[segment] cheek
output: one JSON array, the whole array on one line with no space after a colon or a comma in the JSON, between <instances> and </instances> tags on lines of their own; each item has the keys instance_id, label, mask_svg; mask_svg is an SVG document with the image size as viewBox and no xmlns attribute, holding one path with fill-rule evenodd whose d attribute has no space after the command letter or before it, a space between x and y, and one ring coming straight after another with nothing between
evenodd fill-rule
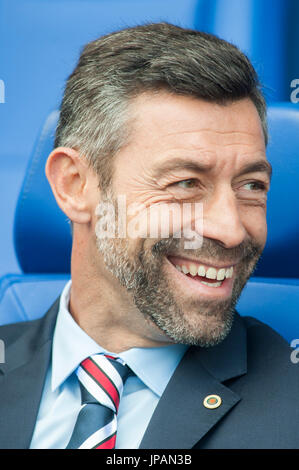
<instances>
[{"instance_id":1,"label":"cheek","mask_svg":"<svg viewBox=\"0 0 299 470\"><path fill-rule=\"evenodd\" d=\"M264 246L266 242L267 236L267 227L266 212L265 208L261 207L251 207L242 212L242 221L245 228L249 235L256 241L261 245Z\"/></svg>"}]
</instances>

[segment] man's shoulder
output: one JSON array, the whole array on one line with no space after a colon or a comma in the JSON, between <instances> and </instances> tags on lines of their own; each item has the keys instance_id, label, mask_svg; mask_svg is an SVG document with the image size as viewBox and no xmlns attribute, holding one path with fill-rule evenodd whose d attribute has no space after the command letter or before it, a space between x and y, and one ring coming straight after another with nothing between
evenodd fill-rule
<instances>
[{"instance_id":1,"label":"man's shoulder","mask_svg":"<svg viewBox=\"0 0 299 470\"><path fill-rule=\"evenodd\" d=\"M270 344L277 347L277 348L288 349L290 348L289 344L283 336L270 326L255 317L251 316L242 316L241 318L243 322L247 332L247 338L249 345L253 342L258 343L260 342L265 348Z\"/></svg>"},{"instance_id":2,"label":"man's shoulder","mask_svg":"<svg viewBox=\"0 0 299 470\"><path fill-rule=\"evenodd\" d=\"M29 320L6 324L0 326L0 337L7 345L12 343L25 334L30 331L35 329L41 322L45 315L45 313L42 317L34 320Z\"/></svg>"},{"instance_id":3,"label":"man's shoulder","mask_svg":"<svg viewBox=\"0 0 299 470\"><path fill-rule=\"evenodd\" d=\"M17 322L0 325L0 338L4 343L6 347L22 338L25 336L29 339L37 335L38 336L51 335L58 311L59 301L59 297L51 306L46 312L41 312L41 316L39 318L35 319Z\"/></svg>"},{"instance_id":4,"label":"man's shoulder","mask_svg":"<svg viewBox=\"0 0 299 470\"><path fill-rule=\"evenodd\" d=\"M271 355L278 355L278 359L282 353L289 353L292 349L286 339L277 331L267 324L254 317L250 316L245 316L241 317L246 329L247 335L247 348L249 349L249 353L253 353L258 354L258 352L264 351Z\"/></svg>"},{"instance_id":5,"label":"man's shoulder","mask_svg":"<svg viewBox=\"0 0 299 470\"><path fill-rule=\"evenodd\" d=\"M231 345L226 350L225 361L220 355L219 360L223 367L229 368L232 362L237 364L236 375L223 379L221 384L225 387L219 395L224 399L227 389L235 394L239 402L224 417L214 429L214 433L209 433L199 442L198 447L213 449L221 448L254 449L279 449L298 448L298 432L297 425L299 418L299 409L296 405L299 393L299 365L292 362L291 349L287 341L272 328L254 317L245 317L237 315L235 329L231 332L243 340L238 342L227 338L227 344ZM244 362L240 362L240 357L243 353ZM217 362L214 361L214 369L217 369ZM224 347L218 350L223 351Z\"/></svg>"},{"instance_id":6,"label":"man's shoulder","mask_svg":"<svg viewBox=\"0 0 299 470\"><path fill-rule=\"evenodd\" d=\"M299 394L299 373L298 364L293 361L294 350L285 338L284 338L276 331L272 327L253 317L242 317L247 333L247 362L248 372L254 374L255 377L271 380L271 378L277 382L277 380L286 381L289 387L294 386ZM278 384L275 389L279 389Z\"/></svg>"}]
</instances>

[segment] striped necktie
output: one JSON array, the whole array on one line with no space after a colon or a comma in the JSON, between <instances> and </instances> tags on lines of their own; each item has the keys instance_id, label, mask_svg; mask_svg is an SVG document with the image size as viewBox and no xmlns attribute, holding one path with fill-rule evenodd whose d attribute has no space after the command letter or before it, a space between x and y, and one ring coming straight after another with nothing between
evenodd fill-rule
<instances>
[{"instance_id":1,"label":"striped necktie","mask_svg":"<svg viewBox=\"0 0 299 470\"><path fill-rule=\"evenodd\" d=\"M117 428L117 415L119 404L125 381L132 372L119 358L114 358L100 354L96 354L87 358L81 363L76 372L79 382L81 390L82 406L80 411L69 443L66 449L114 449L115 445Z\"/></svg>"}]
</instances>

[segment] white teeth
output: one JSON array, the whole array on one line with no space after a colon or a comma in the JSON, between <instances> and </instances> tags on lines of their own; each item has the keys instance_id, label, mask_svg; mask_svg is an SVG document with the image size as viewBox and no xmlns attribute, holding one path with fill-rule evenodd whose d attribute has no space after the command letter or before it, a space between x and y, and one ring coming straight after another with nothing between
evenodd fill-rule
<instances>
[{"instance_id":1,"label":"white teeth","mask_svg":"<svg viewBox=\"0 0 299 470\"><path fill-rule=\"evenodd\" d=\"M218 270L212 267L207 268L207 271L203 265L200 265L197 269L197 264L191 263L188 267L185 265L179 266L181 265L174 265L179 272L183 272L185 274L190 274L194 277L197 275L202 277L206 277L213 280L222 281L226 278L232 278L234 270L234 267L226 268L221 268ZM213 286L219 287L219 283L213 283ZM209 282L204 284L211 286Z\"/></svg>"},{"instance_id":2,"label":"white teeth","mask_svg":"<svg viewBox=\"0 0 299 470\"><path fill-rule=\"evenodd\" d=\"M199 281L203 284L208 286L209 287L220 287L222 284L222 282L208 283L203 281Z\"/></svg>"},{"instance_id":3,"label":"white teeth","mask_svg":"<svg viewBox=\"0 0 299 470\"><path fill-rule=\"evenodd\" d=\"M216 269L214 268L210 268L212 267L208 268L207 272L206 273L206 277L210 279L216 279Z\"/></svg>"},{"instance_id":4,"label":"white teeth","mask_svg":"<svg viewBox=\"0 0 299 470\"><path fill-rule=\"evenodd\" d=\"M233 267L229 267L231 268L226 269L225 276L227 278L232 278L233 272Z\"/></svg>"},{"instance_id":5,"label":"white teeth","mask_svg":"<svg viewBox=\"0 0 299 470\"><path fill-rule=\"evenodd\" d=\"M219 281L224 279L225 277L225 270L226 272L225 268L220 268L222 269L219 269L217 276L217 280L219 280Z\"/></svg>"},{"instance_id":6,"label":"white teeth","mask_svg":"<svg viewBox=\"0 0 299 470\"><path fill-rule=\"evenodd\" d=\"M184 274L188 274L189 272L188 268L184 265L182 266L182 270Z\"/></svg>"},{"instance_id":7,"label":"white teeth","mask_svg":"<svg viewBox=\"0 0 299 470\"><path fill-rule=\"evenodd\" d=\"M197 266L194 264L190 264L189 269L189 271L192 276L196 276L197 274Z\"/></svg>"},{"instance_id":8,"label":"white teeth","mask_svg":"<svg viewBox=\"0 0 299 470\"><path fill-rule=\"evenodd\" d=\"M203 278L206 274L204 266L201 265L198 269L198 274L199 276L203 276Z\"/></svg>"}]
</instances>

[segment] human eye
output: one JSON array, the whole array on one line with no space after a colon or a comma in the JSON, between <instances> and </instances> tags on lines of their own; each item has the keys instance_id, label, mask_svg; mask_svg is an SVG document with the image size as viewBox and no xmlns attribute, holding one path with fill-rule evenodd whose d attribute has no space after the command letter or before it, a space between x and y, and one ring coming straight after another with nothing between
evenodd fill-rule
<instances>
[{"instance_id":1,"label":"human eye","mask_svg":"<svg viewBox=\"0 0 299 470\"><path fill-rule=\"evenodd\" d=\"M237 194L240 201L246 203L251 203L260 205L265 206L267 199L267 195L269 188L269 184L264 181L260 180L248 180L240 184L237 188Z\"/></svg>"},{"instance_id":2,"label":"human eye","mask_svg":"<svg viewBox=\"0 0 299 470\"><path fill-rule=\"evenodd\" d=\"M258 192L259 191L264 192L262 191L267 191L267 186L264 182L258 181L252 181L244 184L243 188L247 187L246 186L251 188L250 191Z\"/></svg>"},{"instance_id":3,"label":"human eye","mask_svg":"<svg viewBox=\"0 0 299 470\"><path fill-rule=\"evenodd\" d=\"M193 189L198 187L198 181L194 178L189 178L191 179L187 179L176 182L171 185L172 186L178 186L179 188L188 190L189 189Z\"/></svg>"}]
</instances>

